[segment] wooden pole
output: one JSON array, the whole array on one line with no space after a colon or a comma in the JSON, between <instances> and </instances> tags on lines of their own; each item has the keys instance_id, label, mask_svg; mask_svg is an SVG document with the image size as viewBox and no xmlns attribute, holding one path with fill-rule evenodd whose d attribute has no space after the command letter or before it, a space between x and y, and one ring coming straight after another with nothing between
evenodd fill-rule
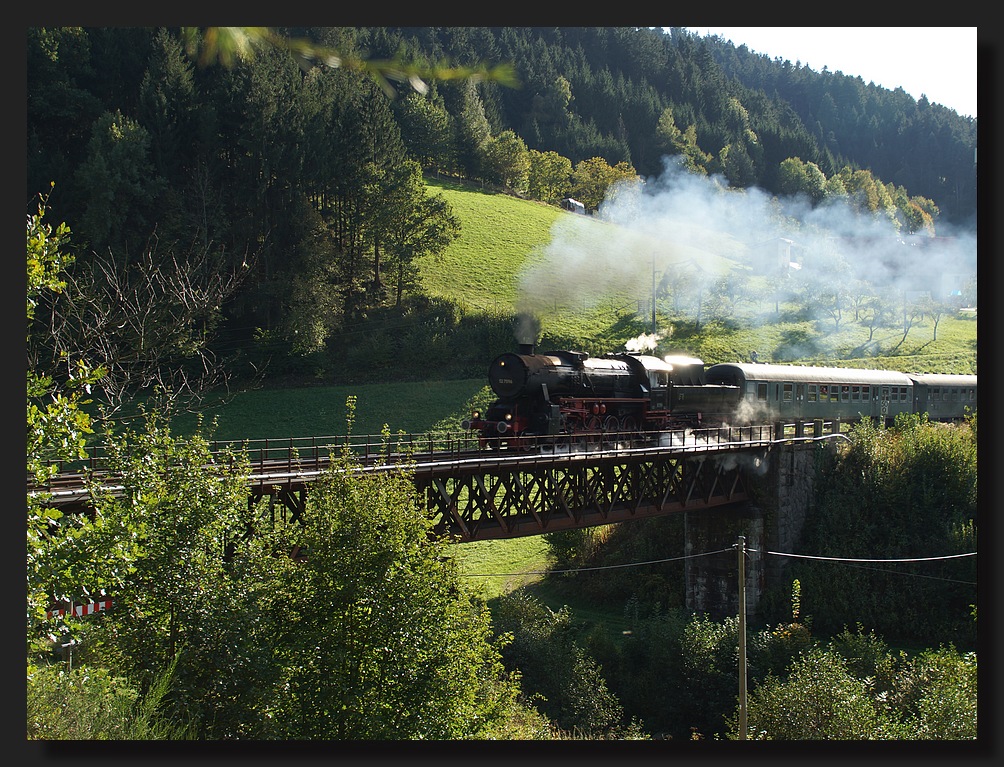
<instances>
[{"instance_id":1,"label":"wooden pole","mask_svg":"<svg viewBox=\"0 0 1004 767\"><path fill-rule=\"evenodd\" d=\"M746 606L745 583L745 537L740 535L738 539L738 574L739 624L739 740L747 740L747 668L746 645Z\"/></svg>"}]
</instances>

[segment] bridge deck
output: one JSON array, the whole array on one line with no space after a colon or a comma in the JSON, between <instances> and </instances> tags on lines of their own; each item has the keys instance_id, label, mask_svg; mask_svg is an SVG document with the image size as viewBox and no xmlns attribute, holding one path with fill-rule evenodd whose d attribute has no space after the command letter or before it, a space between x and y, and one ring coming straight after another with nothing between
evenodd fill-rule
<instances>
[{"instance_id":1,"label":"bridge deck","mask_svg":"<svg viewBox=\"0 0 1004 767\"><path fill-rule=\"evenodd\" d=\"M516 452L478 449L475 437L465 434L313 437L211 444L215 464L224 466L241 454L250 462L249 503L268 496L289 511L288 519L295 521L304 507L309 484L334 466L361 474L404 471L412 477L438 532L460 541L518 537L747 500L746 474L776 442L818 438L840 432L840 422L820 422L727 427L653 434L595 433L564 445L542 440L534 449ZM112 493L123 490L101 449L96 447L85 461L69 464L44 488L28 483L28 492L41 496L47 505L82 511L91 499L85 478Z\"/></svg>"}]
</instances>

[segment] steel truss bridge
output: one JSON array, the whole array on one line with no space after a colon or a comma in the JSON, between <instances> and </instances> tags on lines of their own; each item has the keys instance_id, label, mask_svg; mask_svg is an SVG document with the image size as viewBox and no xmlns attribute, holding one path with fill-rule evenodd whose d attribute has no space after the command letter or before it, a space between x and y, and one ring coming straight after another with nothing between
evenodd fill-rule
<instances>
[{"instance_id":1,"label":"steel truss bridge","mask_svg":"<svg viewBox=\"0 0 1004 767\"><path fill-rule=\"evenodd\" d=\"M296 522L304 510L311 483L329 471L349 471L360 475L396 472L410 476L433 523L433 531L457 542L521 537L739 503L750 500L749 471L758 469L773 445L812 440L840 434L840 422L815 422L713 428L659 433L595 433L577 436L576 441L556 444L549 441L518 451L479 449L476 438L467 434L315 437L210 444L212 453L223 461L239 450L250 459L249 504L256 508L264 498L263 512L272 524ZM79 512L88 506L90 497L84 477L113 493L124 491L96 448L85 462L60 467L60 473L45 487L28 486L29 493L42 494L45 504Z\"/></svg>"}]
</instances>

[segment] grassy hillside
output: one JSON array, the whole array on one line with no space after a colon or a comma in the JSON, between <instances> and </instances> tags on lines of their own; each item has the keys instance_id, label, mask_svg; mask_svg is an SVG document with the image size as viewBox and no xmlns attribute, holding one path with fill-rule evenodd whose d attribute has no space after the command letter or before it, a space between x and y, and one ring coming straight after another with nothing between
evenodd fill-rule
<instances>
[{"instance_id":1,"label":"grassy hillside","mask_svg":"<svg viewBox=\"0 0 1004 767\"><path fill-rule=\"evenodd\" d=\"M451 182L429 180L430 193L442 194L462 223L462 235L442 255L420 259L418 263L422 287L429 296L456 302L464 311L512 311L516 303L516 283L514 277L529 256L548 242L552 225L559 217L569 215L556 207L501 194L482 191Z\"/></svg>"},{"instance_id":2,"label":"grassy hillside","mask_svg":"<svg viewBox=\"0 0 1004 767\"><path fill-rule=\"evenodd\" d=\"M533 310L539 323L541 347L571 346L594 354L624 348L625 342L651 331L652 272L659 277L676 274L705 277L700 315L696 307L697 289L671 297L660 294L657 301L658 354L682 352L703 358L708 364L745 359L755 349L762 361L865 367L913 372L976 373L976 314L944 315L938 324L936 341L930 317L913 324L905 338L902 327L880 327L869 340L869 327L846 311L839 324L823 314L815 319L771 299L771 278L751 271L745 263L749 247L717 232L677 230L680 240L627 231L592 217L579 216L539 203L467 188L455 183L429 181L430 191L442 194L462 221L462 236L441 256L419 262L423 287L429 295L454 302L467 313ZM743 283L731 302L707 294L713 280L732 274Z\"/></svg>"}]
</instances>

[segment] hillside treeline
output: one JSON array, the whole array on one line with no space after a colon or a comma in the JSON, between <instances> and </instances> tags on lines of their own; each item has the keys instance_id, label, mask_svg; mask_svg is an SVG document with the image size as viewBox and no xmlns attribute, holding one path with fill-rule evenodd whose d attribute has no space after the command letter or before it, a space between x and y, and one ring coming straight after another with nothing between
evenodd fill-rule
<instances>
[{"instance_id":1,"label":"hillside treeline","mask_svg":"<svg viewBox=\"0 0 1004 767\"><path fill-rule=\"evenodd\" d=\"M922 98L919 102L900 89L892 91L837 72L816 72L797 62L772 60L717 37L699 37L687 31L621 27L558 27L452 28L370 28L359 34L368 49L385 56L403 48L415 56L447 57L463 64L484 60L513 62L523 87L486 86L483 101L492 132L513 129L531 149L556 151L574 164L598 155L612 165L625 161L646 178L660 174L665 156L683 154L705 169L722 173L734 187L756 186L776 194L788 193L779 170L783 161L791 157L815 165L828 179L844 169L869 171L877 178L934 201L947 221L972 221L976 206L976 120ZM667 119L683 134L666 133Z\"/></svg>"},{"instance_id":2,"label":"hillside treeline","mask_svg":"<svg viewBox=\"0 0 1004 767\"><path fill-rule=\"evenodd\" d=\"M441 197L427 194L422 173L449 175L552 203L572 193L595 209L612 183L659 173L667 156L695 173L721 175L734 187L752 186L820 201L836 196L884 217L900 231L933 233L938 218L967 220L974 210L975 120L852 79L753 59L741 50L720 62L720 45L684 34L625 28L319 28L278 30L271 38L240 28L202 28L33 28L28 30L28 213L42 196L52 218L67 223L78 258L68 277L75 289L40 307L29 353L32 366L65 377L67 359L85 358L107 370L101 394L113 405L139 389L208 389L234 370L263 372L276 354L295 357L315 353L340 327L387 307L404 314L421 294L415 259L444 250L461 234L458 221ZM748 83L755 64L762 70L766 91ZM511 65L511 75L483 65Z\"/></svg>"}]
</instances>

